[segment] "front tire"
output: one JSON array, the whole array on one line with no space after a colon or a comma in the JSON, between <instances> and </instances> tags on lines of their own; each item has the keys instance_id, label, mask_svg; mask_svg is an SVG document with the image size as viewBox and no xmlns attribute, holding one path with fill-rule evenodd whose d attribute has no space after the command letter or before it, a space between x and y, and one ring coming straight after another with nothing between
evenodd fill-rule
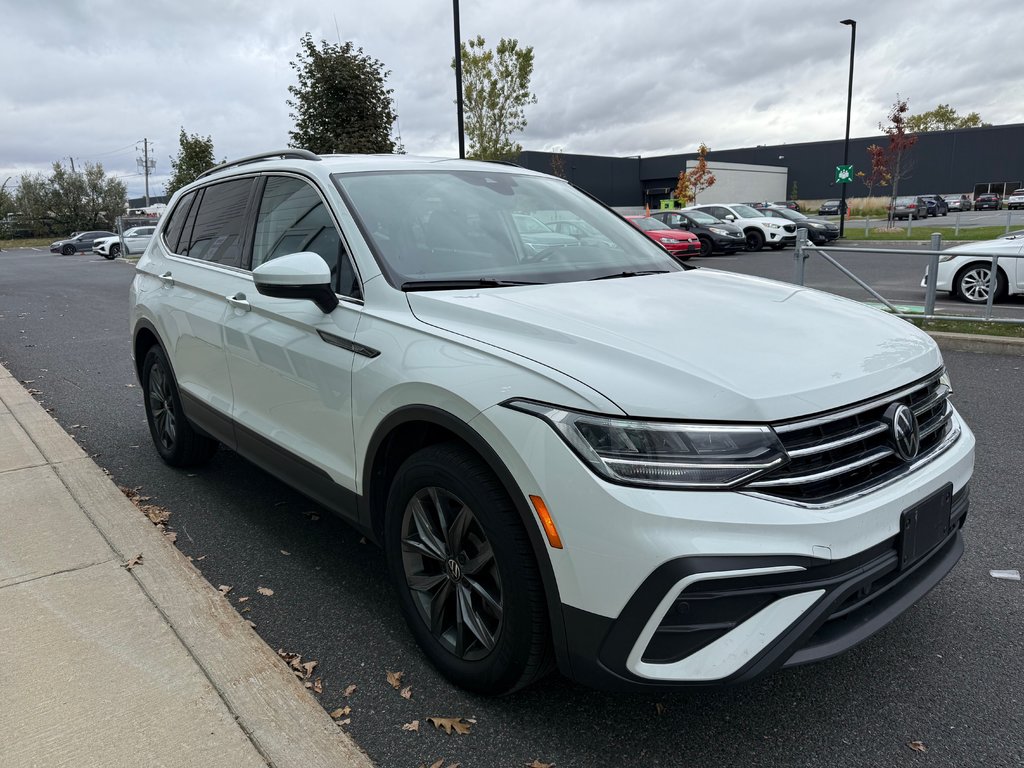
<instances>
[{"instance_id":1,"label":"front tire","mask_svg":"<svg viewBox=\"0 0 1024 768\"><path fill-rule=\"evenodd\" d=\"M177 385L163 350L158 346L152 346L145 356L142 371L142 385L147 419L154 444L161 457L167 464L177 467L191 467L201 465L210 459L218 446L217 441L198 432L188 421L184 414Z\"/></svg>"},{"instance_id":2,"label":"front tire","mask_svg":"<svg viewBox=\"0 0 1024 768\"><path fill-rule=\"evenodd\" d=\"M700 251L699 255L702 257L710 257L713 252L713 243L710 237L699 237L700 245Z\"/></svg>"},{"instance_id":3,"label":"front tire","mask_svg":"<svg viewBox=\"0 0 1024 768\"><path fill-rule=\"evenodd\" d=\"M761 250L764 246L765 240L763 233L755 229L751 229L746 232L746 245L745 249L749 252L756 252Z\"/></svg>"},{"instance_id":4,"label":"front tire","mask_svg":"<svg viewBox=\"0 0 1024 768\"><path fill-rule=\"evenodd\" d=\"M76 251L75 246L69 244L65 244L61 250L62 255L68 256L73 255Z\"/></svg>"},{"instance_id":5,"label":"front tire","mask_svg":"<svg viewBox=\"0 0 1024 768\"><path fill-rule=\"evenodd\" d=\"M954 282L954 293L963 301L974 304L980 304L987 303L989 292L989 282L991 278L991 264L982 263L970 264L961 270L957 275ZM1000 269L997 274L997 280L994 301L1002 298L1007 293L1007 282L1004 274Z\"/></svg>"},{"instance_id":6,"label":"front tire","mask_svg":"<svg viewBox=\"0 0 1024 768\"><path fill-rule=\"evenodd\" d=\"M118 257L121 252L121 248L120 244L115 243L110 246L108 259L114 259Z\"/></svg>"},{"instance_id":7,"label":"front tire","mask_svg":"<svg viewBox=\"0 0 1024 768\"><path fill-rule=\"evenodd\" d=\"M384 546L390 575L397 589L401 608L414 638L427 657L450 680L468 690L491 695L509 694L539 679L552 667L552 653L544 593L533 551L513 503L503 486L478 456L460 444L452 442L428 446L408 457L395 475L388 498L385 516Z\"/></svg>"}]
</instances>

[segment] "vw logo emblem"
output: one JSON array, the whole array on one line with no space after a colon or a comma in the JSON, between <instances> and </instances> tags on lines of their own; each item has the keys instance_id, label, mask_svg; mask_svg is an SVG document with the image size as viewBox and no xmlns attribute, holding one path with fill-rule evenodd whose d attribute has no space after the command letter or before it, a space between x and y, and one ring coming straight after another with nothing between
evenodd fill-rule
<instances>
[{"instance_id":1,"label":"vw logo emblem","mask_svg":"<svg viewBox=\"0 0 1024 768\"><path fill-rule=\"evenodd\" d=\"M886 410L885 417L889 425L892 443L896 453L903 461L908 462L916 458L920 447L920 438L919 429L916 417L911 408L904 404L894 403Z\"/></svg>"},{"instance_id":2,"label":"vw logo emblem","mask_svg":"<svg viewBox=\"0 0 1024 768\"><path fill-rule=\"evenodd\" d=\"M457 583L462 577L462 570L458 560L451 558L446 561L446 571L450 580Z\"/></svg>"}]
</instances>

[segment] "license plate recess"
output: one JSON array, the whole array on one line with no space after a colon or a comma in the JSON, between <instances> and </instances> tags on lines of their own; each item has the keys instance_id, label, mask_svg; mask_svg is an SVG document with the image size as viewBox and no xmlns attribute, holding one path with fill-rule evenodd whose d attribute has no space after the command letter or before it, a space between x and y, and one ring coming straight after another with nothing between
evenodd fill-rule
<instances>
[{"instance_id":1,"label":"license plate recess","mask_svg":"<svg viewBox=\"0 0 1024 768\"><path fill-rule=\"evenodd\" d=\"M901 513L899 543L900 568L904 569L911 565L945 539L951 529L950 519L953 493L952 485L950 482L925 499Z\"/></svg>"}]
</instances>

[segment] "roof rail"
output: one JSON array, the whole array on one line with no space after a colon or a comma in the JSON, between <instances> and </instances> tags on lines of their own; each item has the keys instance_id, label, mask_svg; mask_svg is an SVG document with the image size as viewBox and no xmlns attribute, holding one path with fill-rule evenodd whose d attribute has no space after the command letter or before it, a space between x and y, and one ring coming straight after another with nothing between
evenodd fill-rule
<instances>
[{"instance_id":1,"label":"roof rail","mask_svg":"<svg viewBox=\"0 0 1024 768\"><path fill-rule=\"evenodd\" d=\"M287 149L260 153L240 158L235 160L222 163L205 171L198 176L197 180L222 170L273 158L292 159L300 159L316 161L322 160L319 156L307 150L301 149Z\"/></svg>"}]
</instances>

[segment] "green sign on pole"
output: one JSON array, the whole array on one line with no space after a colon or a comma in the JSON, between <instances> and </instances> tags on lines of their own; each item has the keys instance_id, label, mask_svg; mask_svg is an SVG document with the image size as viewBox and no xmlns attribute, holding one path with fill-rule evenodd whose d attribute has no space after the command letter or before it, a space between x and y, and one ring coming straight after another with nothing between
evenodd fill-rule
<instances>
[{"instance_id":1,"label":"green sign on pole","mask_svg":"<svg viewBox=\"0 0 1024 768\"><path fill-rule=\"evenodd\" d=\"M837 165L835 173L835 183L850 183L853 179L853 165Z\"/></svg>"}]
</instances>

